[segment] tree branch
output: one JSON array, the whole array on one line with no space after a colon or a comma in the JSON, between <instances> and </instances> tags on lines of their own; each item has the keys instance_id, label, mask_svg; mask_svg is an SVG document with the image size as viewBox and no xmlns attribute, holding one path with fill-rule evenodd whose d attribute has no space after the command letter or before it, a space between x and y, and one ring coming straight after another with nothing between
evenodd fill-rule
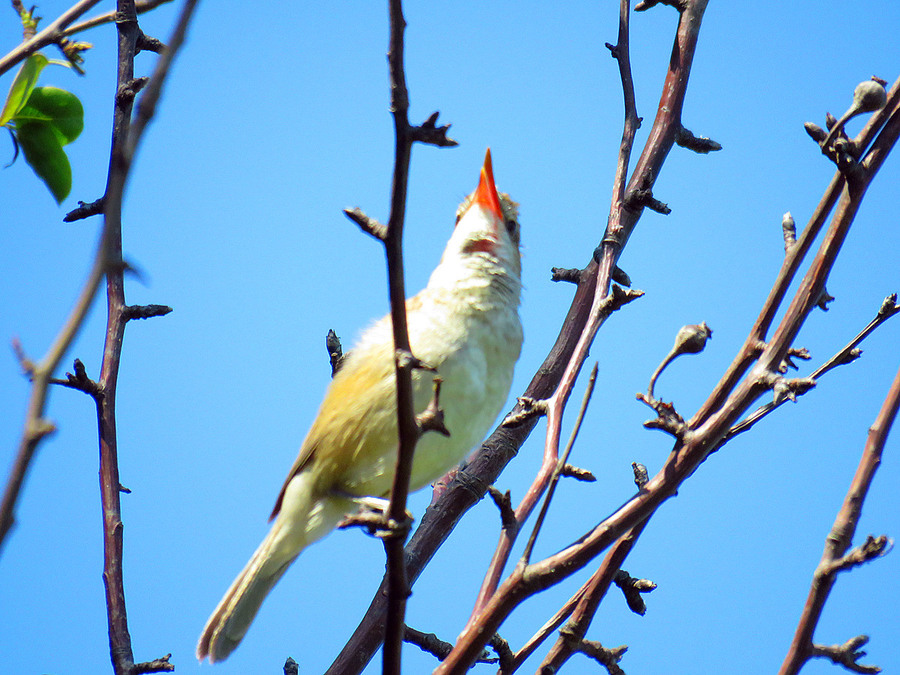
<instances>
[{"instance_id":1,"label":"tree branch","mask_svg":"<svg viewBox=\"0 0 900 675\"><path fill-rule=\"evenodd\" d=\"M812 640L825 603L840 572L884 554L888 545L887 537L875 539L869 536L865 545L845 556L852 542L867 493L880 463L885 443L900 406L900 370L898 370L881 408L869 432L860 462L845 499L828 536L821 560L814 574L812 585L790 648L778 675L789 675L798 672L810 657L824 655L816 652ZM848 650L854 654L858 643ZM879 672L876 670L865 670L860 672Z\"/></svg>"},{"instance_id":2,"label":"tree branch","mask_svg":"<svg viewBox=\"0 0 900 675\"><path fill-rule=\"evenodd\" d=\"M0 76L35 52L51 44L55 44L65 37L64 29L98 3L100 0L81 0L61 15L43 30L21 44L0 59Z\"/></svg>"}]
</instances>

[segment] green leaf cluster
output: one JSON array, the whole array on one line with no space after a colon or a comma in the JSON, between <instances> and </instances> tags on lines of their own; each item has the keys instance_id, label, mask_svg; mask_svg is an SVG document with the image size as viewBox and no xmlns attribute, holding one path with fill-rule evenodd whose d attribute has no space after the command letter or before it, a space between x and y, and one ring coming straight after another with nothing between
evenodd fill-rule
<instances>
[{"instance_id":1,"label":"green leaf cluster","mask_svg":"<svg viewBox=\"0 0 900 675\"><path fill-rule=\"evenodd\" d=\"M38 77L45 66L52 62L40 53L35 53L27 59L17 74L0 115L0 126L5 126L11 133L18 147L22 148L27 162L48 187L59 204L69 195L72 180L71 167L63 147L77 138L83 129L84 113L80 100L73 93L53 87L36 87Z\"/></svg>"}]
</instances>

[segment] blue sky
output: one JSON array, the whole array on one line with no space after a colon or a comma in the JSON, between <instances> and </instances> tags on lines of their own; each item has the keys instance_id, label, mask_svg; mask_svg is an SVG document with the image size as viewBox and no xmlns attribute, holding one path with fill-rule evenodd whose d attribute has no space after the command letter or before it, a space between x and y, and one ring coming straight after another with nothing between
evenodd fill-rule
<instances>
[{"instance_id":1,"label":"blue sky","mask_svg":"<svg viewBox=\"0 0 900 675\"><path fill-rule=\"evenodd\" d=\"M387 11L382 2L288 3L270 11L229 0L202 4L143 146L125 199L125 256L143 275L127 284L128 302L170 304L173 314L127 327L118 397L121 480L133 493L123 496L126 595L136 660L172 653L179 674L198 672L193 646L206 618L266 531L266 518L329 379L323 336L333 327L347 343L387 308L383 252L340 213L351 205L386 220L393 144L386 71ZM713 2L706 12L683 118L688 129L721 142L725 150L705 157L674 148L654 190L674 210L669 217L646 213L620 262L646 296L620 312L599 333L590 358L599 362L598 388L572 460L598 474L596 484L563 484L535 552L551 553L576 538L632 494L631 461L659 469L670 448L669 438L641 427L649 411L634 400L684 324L705 320L716 332L703 355L677 360L657 382L657 392L687 417L697 409L744 339L782 261L781 215L789 209L802 227L833 172L801 125L846 110L856 83L873 75L895 80L900 48L889 29L900 21L896 2ZM475 187L485 147L492 147L497 184L521 203L525 344L512 389L520 394L553 343L573 289L549 282L549 268L585 265L605 226L623 112L617 69L602 43L616 41L617 2L571 2L561 11L545 3L449 3L434 7L408 2L406 56L413 122L439 109L459 149L414 148L406 239L407 287L420 289L441 254L457 203ZM866 342L863 360L827 375L817 388L711 458L655 517L624 568L658 583L645 618L632 615L614 592L601 607L588 636L607 645L629 644L623 667L627 673L774 672L784 657L824 543L898 362L900 326L894 318ZM60 431L41 446L19 503L17 525L0 555L0 650L8 673L110 673L103 594L95 419L89 397L61 388L52 392L48 413ZM41 81L75 91L86 107L86 131L68 150L75 171L72 195L59 209L22 160L1 172L0 342L18 337L30 355L41 355L59 328L87 272L101 222L62 223L65 211L101 195L106 175L114 78L114 30L106 26L82 37L94 43L83 78L55 67ZM306 551L271 595L243 645L216 673L278 673L289 654L309 673L322 672L351 633L382 576L383 547L358 532L341 532ZM887 294L899 290L897 203L900 155L889 159L870 190L827 287L836 298L827 313L813 313L798 341L814 354L808 373L864 327ZM495 507L484 502L472 510L415 586L409 624L452 641L463 625L499 533ZM870 633L867 661L891 671L900 667L900 560L896 553L840 578L815 637L826 645ZM676 22L675 10L661 7L632 17L632 54L642 145L656 108ZM857 544L869 533L900 536L900 446L894 433L864 509ZM0 363L0 463L6 472L17 443L29 389L9 348ZM514 646L524 642L584 580L579 577L525 604L501 631ZM65 363L80 357L92 377L99 372L105 311L99 301ZM543 435L536 432L496 485L521 498L539 462ZM166 40L178 8L172 4L140 19L146 33ZM21 39L14 13L0 12L0 52ZM408 647L405 672L427 672L434 660ZM46 1L38 10L49 21L68 5ZM597 672L585 658L574 657L567 673ZM143 53L136 68L147 75L157 57ZM410 502L418 517L429 501L425 490ZM804 673L835 672L828 663L812 663Z\"/></svg>"}]
</instances>

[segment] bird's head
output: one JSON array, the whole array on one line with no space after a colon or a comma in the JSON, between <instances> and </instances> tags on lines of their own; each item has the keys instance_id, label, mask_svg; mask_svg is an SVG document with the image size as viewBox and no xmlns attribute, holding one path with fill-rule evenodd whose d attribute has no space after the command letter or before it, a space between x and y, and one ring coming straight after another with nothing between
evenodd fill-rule
<instances>
[{"instance_id":1,"label":"bird's head","mask_svg":"<svg viewBox=\"0 0 900 675\"><path fill-rule=\"evenodd\" d=\"M506 193L498 193L494 181L490 149L487 149L478 186L474 192L465 199L457 210L456 227L445 252L445 258L449 255L458 256L468 263L489 268L499 266L518 280L521 271L520 254L520 235L518 219L518 205Z\"/></svg>"}]
</instances>

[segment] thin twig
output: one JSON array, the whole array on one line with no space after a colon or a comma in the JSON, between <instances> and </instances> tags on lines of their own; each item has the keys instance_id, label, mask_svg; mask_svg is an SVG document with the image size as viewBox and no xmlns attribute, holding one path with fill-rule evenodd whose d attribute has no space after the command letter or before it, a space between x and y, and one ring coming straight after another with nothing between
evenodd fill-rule
<instances>
[{"instance_id":1,"label":"thin twig","mask_svg":"<svg viewBox=\"0 0 900 675\"><path fill-rule=\"evenodd\" d=\"M63 30L99 2L99 0L80 0L56 19L43 30L30 39L25 41L0 59L0 75L5 73L20 62L35 52L51 44L57 43L61 38L65 37Z\"/></svg>"},{"instance_id":2,"label":"thin twig","mask_svg":"<svg viewBox=\"0 0 900 675\"><path fill-rule=\"evenodd\" d=\"M541 509L536 519L532 531L521 558L520 564L527 565L530 561L531 555L539 533L544 521L564 467L565 467L582 423L595 386L598 369L596 361L591 371L579 411L568 441L563 453L558 459L556 469L551 477Z\"/></svg>"},{"instance_id":3,"label":"thin twig","mask_svg":"<svg viewBox=\"0 0 900 675\"><path fill-rule=\"evenodd\" d=\"M848 178L849 188L842 197L821 246L774 336L761 355L753 376L741 382L724 403L702 426L678 439L664 467L646 485L642 491L571 546L523 570L518 569L501 585L480 614L475 625L470 624L460 637L455 648L436 673L462 673L483 643L484 635L493 633L502 621L528 596L567 577L584 566L631 528L648 519L663 502L675 494L682 482L692 475L742 414L769 386L769 375L776 371L808 315L815 305L868 186L900 135L900 111L891 116L873 143L869 152L860 162L860 170ZM692 7L688 1L682 20Z\"/></svg>"},{"instance_id":4,"label":"thin twig","mask_svg":"<svg viewBox=\"0 0 900 675\"><path fill-rule=\"evenodd\" d=\"M845 554L852 542L865 498L880 462L885 443L900 406L900 370L898 370L881 408L868 434L868 438L857 470L845 499L828 536L821 560L816 570L807 600L790 648L778 675L790 675L797 672L810 657L818 655L814 652L813 635L825 603L836 580L838 572L848 568L850 564L844 564ZM861 553L851 562L855 564L882 555L887 545L885 537L881 542L872 541L872 545L858 549Z\"/></svg>"},{"instance_id":5,"label":"thin twig","mask_svg":"<svg viewBox=\"0 0 900 675\"><path fill-rule=\"evenodd\" d=\"M110 11L105 13L70 26L61 31L62 36L67 37L74 34L85 31L98 26L115 21L116 15L116 11ZM137 0L135 3L135 10L138 15L150 11L163 4L171 2L173 0Z\"/></svg>"},{"instance_id":6,"label":"thin twig","mask_svg":"<svg viewBox=\"0 0 900 675\"><path fill-rule=\"evenodd\" d=\"M825 374L838 366L847 364L855 360L861 353L858 347L876 328L900 311L900 305L896 304L897 295L893 294L885 299L876 315L865 328L861 331L846 345L807 377L817 382ZM784 398L766 403L731 428L719 445L717 449L736 436L747 431L762 419L782 405L789 399Z\"/></svg>"},{"instance_id":7,"label":"thin twig","mask_svg":"<svg viewBox=\"0 0 900 675\"><path fill-rule=\"evenodd\" d=\"M690 428L696 428L705 422L722 404L759 355L758 345L764 342L788 291L803 262L845 187L845 176L837 170L804 229L786 254L777 278L744 344L708 398L689 422ZM867 148L885 124L900 102L900 77L888 92L886 105L872 116L856 139L860 148Z\"/></svg>"},{"instance_id":8,"label":"thin twig","mask_svg":"<svg viewBox=\"0 0 900 675\"><path fill-rule=\"evenodd\" d=\"M521 526L527 520L551 481L558 464L562 416L578 375L597 332L609 316L620 307L642 296L644 292L633 290L626 291L615 285L608 296L600 292L602 286L598 281L589 319L561 376L559 385L546 403L548 429L545 441L542 463L539 471L515 512L517 528L504 528L486 573L467 626L475 625L479 614L496 590Z\"/></svg>"}]
</instances>

